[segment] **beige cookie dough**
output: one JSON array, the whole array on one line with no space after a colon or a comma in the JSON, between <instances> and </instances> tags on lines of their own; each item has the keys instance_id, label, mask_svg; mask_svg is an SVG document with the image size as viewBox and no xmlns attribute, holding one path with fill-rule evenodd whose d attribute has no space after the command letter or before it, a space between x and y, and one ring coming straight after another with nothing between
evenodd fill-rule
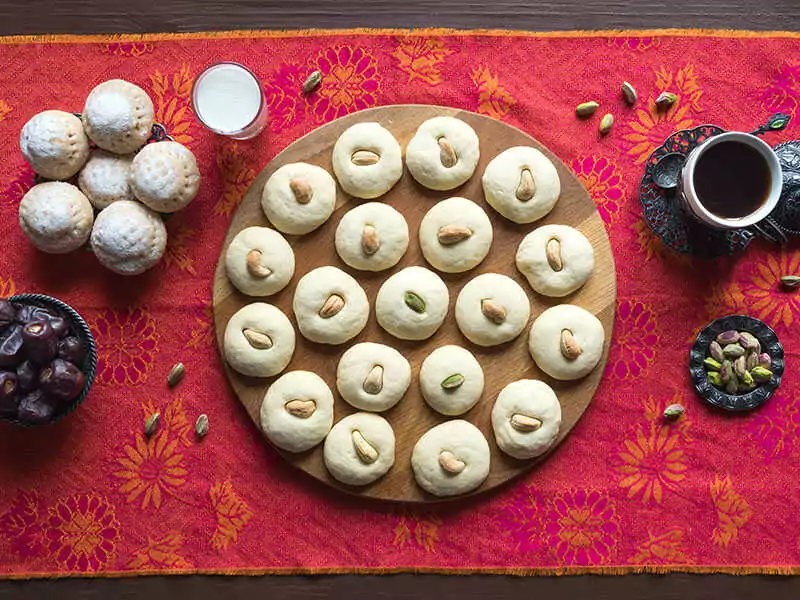
<instances>
[{"instance_id":1,"label":"beige cookie dough","mask_svg":"<svg viewBox=\"0 0 800 600\"><path fill-rule=\"evenodd\" d=\"M561 189L559 175L554 165L543 153L531 147L520 146L507 149L494 158L486 167L482 181L486 200L496 211L506 218L517 223L531 223L544 217L553 209L560 195Z\"/></svg>"},{"instance_id":2,"label":"beige cookie dough","mask_svg":"<svg viewBox=\"0 0 800 600\"><path fill-rule=\"evenodd\" d=\"M463 414L472 408L478 401L483 393L484 383L484 375L481 367L474 355L464 348L454 345L446 345L438 348L426 357L421 366L419 377L422 394L429 406L440 413L449 416L455 416Z\"/></svg>"},{"instance_id":3,"label":"beige cookie dough","mask_svg":"<svg viewBox=\"0 0 800 600\"><path fill-rule=\"evenodd\" d=\"M395 437L391 426L385 419L376 414L361 412L346 417L335 424L325 440L323 456L328 471L335 479L347 485L362 486L373 482L387 473L394 463L395 455Z\"/></svg>"},{"instance_id":4,"label":"beige cookie dough","mask_svg":"<svg viewBox=\"0 0 800 600\"><path fill-rule=\"evenodd\" d=\"M314 373L307 371L292 371L281 376L268 388L260 409L260 418L262 429L269 440L279 448L292 452L303 452L315 446L324 440L332 426L334 401L331 391L323 379Z\"/></svg>"},{"instance_id":5,"label":"beige cookie dough","mask_svg":"<svg viewBox=\"0 0 800 600\"><path fill-rule=\"evenodd\" d=\"M509 277L494 273L487 273L476 277L468 282L461 290L456 301L455 314L458 327L467 339L480 346L493 346L507 342L515 338L523 331L530 317L530 303L522 287Z\"/></svg>"},{"instance_id":6,"label":"beige cookie dough","mask_svg":"<svg viewBox=\"0 0 800 600\"><path fill-rule=\"evenodd\" d=\"M548 451L557 438L561 422L561 407L558 399L552 388L542 381L526 379L513 382L503 388L497 398L491 413L491 421L498 447L507 454L517 459L530 459L541 455Z\"/></svg>"},{"instance_id":7,"label":"beige cookie dough","mask_svg":"<svg viewBox=\"0 0 800 600\"><path fill-rule=\"evenodd\" d=\"M78 188L65 182L46 182L34 186L23 196L19 208L19 222L23 232L31 243L40 250L48 253L61 254L73 251L85 244L92 230L94 218L92 207L88 200Z\"/></svg>"},{"instance_id":8,"label":"beige cookie dough","mask_svg":"<svg viewBox=\"0 0 800 600\"><path fill-rule=\"evenodd\" d=\"M335 236L335 244L337 252L342 260L352 268L368 271L381 271L395 266L405 254L409 241L409 231L405 218L396 210L390 206L379 202L369 202L351 209L343 216L338 225Z\"/></svg>"},{"instance_id":9,"label":"beige cookie dough","mask_svg":"<svg viewBox=\"0 0 800 600\"><path fill-rule=\"evenodd\" d=\"M377 122L357 123L344 131L335 144L332 157L333 168L337 179L343 190L352 196L364 199L374 199L388 192L402 176L403 169L402 160L402 152L399 144L392 134Z\"/></svg>"},{"instance_id":10,"label":"beige cookie dough","mask_svg":"<svg viewBox=\"0 0 800 600\"><path fill-rule=\"evenodd\" d=\"M424 490L436 496L444 497L468 493L479 487L487 477L490 469L490 448L484 436L478 428L465 420L450 420L427 431L417 442L412 452L411 463L416 481Z\"/></svg>"},{"instance_id":11,"label":"beige cookie dough","mask_svg":"<svg viewBox=\"0 0 800 600\"><path fill-rule=\"evenodd\" d=\"M527 279L533 290L543 295L553 297L564 297L579 289L587 280L594 268L594 251L588 239L576 229L563 225L545 225L536 229L525 237L519 245L516 255L516 266Z\"/></svg>"},{"instance_id":12,"label":"beige cookie dough","mask_svg":"<svg viewBox=\"0 0 800 600\"><path fill-rule=\"evenodd\" d=\"M115 201L124 200L132 201L136 199L130 185L130 177L133 155L118 155L99 149L94 149L91 153L87 162L79 174L78 185L95 209L102 210Z\"/></svg>"},{"instance_id":13,"label":"beige cookie dough","mask_svg":"<svg viewBox=\"0 0 800 600\"><path fill-rule=\"evenodd\" d=\"M270 176L263 190L261 203L265 215L276 228L286 234L301 235L306 234L316 229L326 222L333 212L336 204L336 185L331 175L323 168L305 163L291 163L281 167Z\"/></svg>"},{"instance_id":14,"label":"beige cookie dough","mask_svg":"<svg viewBox=\"0 0 800 600\"><path fill-rule=\"evenodd\" d=\"M264 227L249 227L238 233L231 242L226 253L226 272L231 283L244 294L261 297L273 295L286 287L294 274L295 264L294 252L289 244L281 234L272 229Z\"/></svg>"},{"instance_id":15,"label":"beige cookie dough","mask_svg":"<svg viewBox=\"0 0 800 600\"><path fill-rule=\"evenodd\" d=\"M529 333L529 350L538 367L553 378L560 380L574 380L585 376L593 370L602 356L605 335L602 323L592 314L586 310L575 305L563 304L546 309L534 322Z\"/></svg>"},{"instance_id":16,"label":"beige cookie dough","mask_svg":"<svg viewBox=\"0 0 800 600\"><path fill-rule=\"evenodd\" d=\"M360 333L366 325L369 315L369 302L363 289L352 276L333 266L324 266L313 270L302 277L296 286L293 304L293 309L301 334L309 341L326 344L341 344L351 339Z\"/></svg>"},{"instance_id":17,"label":"beige cookie dough","mask_svg":"<svg viewBox=\"0 0 800 600\"><path fill-rule=\"evenodd\" d=\"M223 342L225 358L229 365L241 374L256 377L271 377L283 371L291 360L295 347L295 333L290 321L278 308L269 304L256 302L245 306L231 317L226 328Z\"/></svg>"},{"instance_id":18,"label":"beige cookie dough","mask_svg":"<svg viewBox=\"0 0 800 600\"><path fill-rule=\"evenodd\" d=\"M409 142L406 149L406 164L414 179L424 186L434 190L450 190L464 183L473 175L479 159L479 139L474 130L465 122L453 117L435 117L422 123L414 136Z\"/></svg>"},{"instance_id":19,"label":"beige cookie dough","mask_svg":"<svg viewBox=\"0 0 800 600\"><path fill-rule=\"evenodd\" d=\"M459 273L472 269L483 261L491 248L493 237L492 225L484 210L476 203L462 197L453 197L435 204L424 216L419 228L419 241L425 259L437 270L449 273Z\"/></svg>"},{"instance_id":20,"label":"beige cookie dough","mask_svg":"<svg viewBox=\"0 0 800 600\"><path fill-rule=\"evenodd\" d=\"M154 108L151 99L143 89L127 81L116 79L101 83L92 90L87 98L82 115L84 128L89 138L99 147L105 150L119 154L129 154L142 147L150 136L154 119Z\"/></svg>"},{"instance_id":21,"label":"beige cookie dough","mask_svg":"<svg viewBox=\"0 0 800 600\"><path fill-rule=\"evenodd\" d=\"M134 201L119 201L112 204L97 216L90 238L92 250L101 264L107 268L121 275L137 275L151 268L160 261L166 249L167 237L166 229L160 216L143 205Z\"/></svg>"},{"instance_id":22,"label":"beige cookie dough","mask_svg":"<svg viewBox=\"0 0 800 600\"><path fill-rule=\"evenodd\" d=\"M35 115L23 126L20 136L20 149L25 159L37 174L47 179L60 180L68 179L74 175L83 167L89 155L89 142L80 119L73 114L58 110L47 110Z\"/></svg>"},{"instance_id":23,"label":"beige cookie dough","mask_svg":"<svg viewBox=\"0 0 800 600\"><path fill-rule=\"evenodd\" d=\"M172 213L184 208L196 197L200 184L200 175L194 154L184 146L175 142L165 141L149 144L136 154L131 166L130 184L136 198L154 211L162 213Z\"/></svg>"},{"instance_id":24,"label":"beige cookie dough","mask_svg":"<svg viewBox=\"0 0 800 600\"><path fill-rule=\"evenodd\" d=\"M384 282L378 292L375 308L378 323L386 331L397 338L407 340L422 340L431 337L440 327L446 315L449 303L449 293L447 287L440 277L424 267L412 266L395 273Z\"/></svg>"},{"instance_id":25,"label":"beige cookie dough","mask_svg":"<svg viewBox=\"0 0 800 600\"><path fill-rule=\"evenodd\" d=\"M373 412L381 412L389 409L399 402L405 394L411 382L411 370L409 362L396 350L388 346L375 343L367 342L354 345L345 352L338 363L337 374L337 388L343 399L358 409Z\"/></svg>"}]
</instances>

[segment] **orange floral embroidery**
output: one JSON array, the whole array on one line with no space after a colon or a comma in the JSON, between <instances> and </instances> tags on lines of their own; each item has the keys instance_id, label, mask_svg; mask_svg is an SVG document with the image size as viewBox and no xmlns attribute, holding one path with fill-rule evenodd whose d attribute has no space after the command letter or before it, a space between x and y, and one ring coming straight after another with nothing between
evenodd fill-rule
<instances>
[{"instance_id":1,"label":"orange floral embroidery","mask_svg":"<svg viewBox=\"0 0 800 600\"><path fill-rule=\"evenodd\" d=\"M134 570L159 569L184 569L191 568L192 564L179 554L184 541L183 537L180 533L173 531L159 538L147 537L147 544L133 552L133 557L126 563L126 568Z\"/></svg>"},{"instance_id":2,"label":"orange floral embroidery","mask_svg":"<svg viewBox=\"0 0 800 600\"><path fill-rule=\"evenodd\" d=\"M99 314L91 326L98 348L97 381L103 384L120 385L138 385L144 383L153 365L154 356L158 348L158 339L154 320L146 308L130 308L122 310L106 309Z\"/></svg>"},{"instance_id":3,"label":"orange floral embroidery","mask_svg":"<svg viewBox=\"0 0 800 600\"><path fill-rule=\"evenodd\" d=\"M12 277L10 276L4 278L0 276L0 298L7 298L16 294L16 286Z\"/></svg>"},{"instance_id":4,"label":"orange floral embroidery","mask_svg":"<svg viewBox=\"0 0 800 600\"><path fill-rule=\"evenodd\" d=\"M612 559L616 548L619 526L614 502L605 494L592 490L577 490L562 493L551 502L546 519L546 534L549 547L561 564L582 565L593 565L609 563Z\"/></svg>"},{"instance_id":5,"label":"orange floral embroidery","mask_svg":"<svg viewBox=\"0 0 800 600\"><path fill-rule=\"evenodd\" d=\"M135 433L135 446L125 445L123 449L125 456L116 459L121 469L113 474L124 481L117 490L125 495L127 503L134 503L141 496L141 507L144 511L152 504L156 510L162 505L163 492L174 495L176 488L184 485L187 472L185 467L183 454L176 451L180 440L170 438L166 431L159 431L149 440L140 432Z\"/></svg>"},{"instance_id":6,"label":"orange floral embroidery","mask_svg":"<svg viewBox=\"0 0 800 600\"><path fill-rule=\"evenodd\" d=\"M687 115L691 107L688 103L683 104L679 101L666 111L657 110L654 99L649 99L646 110L640 108L635 111L636 119L629 122L629 132L622 136L627 146L627 154L633 157L636 165L644 163L653 151L664 142L667 137L678 130L690 128L694 123L693 119Z\"/></svg>"},{"instance_id":7,"label":"orange floral embroidery","mask_svg":"<svg viewBox=\"0 0 800 600\"><path fill-rule=\"evenodd\" d=\"M655 349L660 338L660 330L651 308L643 303L625 299L618 301L617 318L615 329L616 341L612 348L606 372L619 379L625 379L629 377L639 377L653 364L655 356Z\"/></svg>"},{"instance_id":8,"label":"orange floral embroidery","mask_svg":"<svg viewBox=\"0 0 800 600\"><path fill-rule=\"evenodd\" d=\"M612 223L620 213L624 196L622 178L616 165L603 156L590 156L588 157L578 157L572 161L572 169L597 205L599 213L606 224Z\"/></svg>"},{"instance_id":9,"label":"orange floral embroidery","mask_svg":"<svg viewBox=\"0 0 800 600\"><path fill-rule=\"evenodd\" d=\"M218 169L222 177L223 185L222 196L216 203L213 211L215 215L222 215L229 217L236 209L255 178L256 174L254 170L246 161L240 151L237 142L222 145L217 154L216 161Z\"/></svg>"},{"instance_id":10,"label":"orange floral embroidery","mask_svg":"<svg viewBox=\"0 0 800 600\"><path fill-rule=\"evenodd\" d=\"M503 86L500 85L498 78L489 71L488 67L481 67L473 70L471 74L471 78L478 91L477 112L499 119L507 114L512 106L516 105L516 101Z\"/></svg>"},{"instance_id":11,"label":"orange floral embroidery","mask_svg":"<svg viewBox=\"0 0 800 600\"><path fill-rule=\"evenodd\" d=\"M729 283L722 283L715 288L707 305L709 316L714 317L739 312L753 315L771 324L790 327L800 313L800 296L787 291L780 286L780 277L788 273L800 273L800 251L789 252L783 251L779 253L763 253L759 255L759 261L748 266L734 279L728 278Z\"/></svg>"},{"instance_id":12,"label":"orange floral embroidery","mask_svg":"<svg viewBox=\"0 0 800 600\"><path fill-rule=\"evenodd\" d=\"M195 323L190 334L189 340L185 347L188 348L197 348L207 345L213 345L214 340L213 307L211 300L205 300L201 316L194 319Z\"/></svg>"},{"instance_id":13,"label":"orange floral embroidery","mask_svg":"<svg viewBox=\"0 0 800 600\"><path fill-rule=\"evenodd\" d=\"M663 415L665 408L670 405L675 404L687 405L687 401L680 393L676 393L671 399L658 399L650 395L644 400L645 417L648 421L657 425L663 428L677 430L684 442L689 442L693 441L689 432L692 422L689 413L685 413L677 419L673 421L666 421Z\"/></svg>"},{"instance_id":14,"label":"orange floral embroidery","mask_svg":"<svg viewBox=\"0 0 800 600\"><path fill-rule=\"evenodd\" d=\"M400 38L393 55L399 62L399 68L408 74L408 82L418 79L431 85L438 85L441 81L441 75L439 71L439 67L447 57L455 53L453 49L447 47L442 39L425 37Z\"/></svg>"},{"instance_id":15,"label":"orange floral embroidery","mask_svg":"<svg viewBox=\"0 0 800 600\"><path fill-rule=\"evenodd\" d=\"M117 43L105 43L103 46L105 53L117 56L139 57L152 52L154 48L153 44L150 42L121 42Z\"/></svg>"},{"instance_id":16,"label":"orange floral embroidery","mask_svg":"<svg viewBox=\"0 0 800 600\"><path fill-rule=\"evenodd\" d=\"M688 468L684 462L684 451L678 447L679 435L671 433L669 427L662 427L655 423L650 423L646 429L639 425L634 439L623 441L626 449L618 453L619 463L614 468L621 476L619 486L628 490L628 497L633 498L641 494L642 503L646 505L653 499L658 505L662 502L663 488L674 489L676 483L686 478L684 472Z\"/></svg>"},{"instance_id":17,"label":"orange floral embroidery","mask_svg":"<svg viewBox=\"0 0 800 600\"><path fill-rule=\"evenodd\" d=\"M420 516L409 513L400 517L394 529L394 546L400 549L404 549L408 546L415 546L429 552L434 552L436 543L438 539L438 532L439 528L442 524L442 520L436 515L428 515Z\"/></svg>"},{"instance_id":18,"label":"orange floral embroidery","mask_svg":"<svg viewBox=\"0 0 800 600\"><path fill-rule=\"evenodd\" d=\"M690 105L692 110L696 112L702 112L699 101L703 93L698 82L693 63L689 63L673 74L663 66L655 71L656 77L656 84L659 94L664 91L669 91L674 93L678 96L678 100L686 104Z\"/></svg>"},{"instance_id":19,"label":"orange floral embroidery","mask_svg":"<svg viewBox=\"0 0 800 600\"><path fill-rule=\"evenodd\" d=\"M194 259L189 256L189 247L190 243L195 242L197 237L197 231L192 228L184 226L177 227L175 231L171 231L168 223L168 243L165 251L163 265L167 267L174 265L178 268L188 273L193 276L197 275Z\"/></svg>"},{"instance_id":20,"label":"orange floral embroidery","mask_svg":"<svg viewBox=\"0 0 800 600\"><path fill-rule=\"evenodd\" d=\"M308 98L313 104L313 111L317 121L326 122L355 111L375 106L377 102L377 95L380 91L380 81L377 69L377 63L371 52L361 47L337 46L320 51L316 61L318 69L322 75L323 84Z\"/></svg>"},{"instance_id":21,"label":"orange floral embroidery","mask_svg":"<svg viewBox=\"0 0 800 600\"><path fill-rule=\"evenodd\" d=\"M164 432L168 438L172 439L177 438L183 446L188 447L192 445L192 439L189 432L193 430L193 424L190 420L183 406L183 397L177 396L164 407L159 408L156 402L152 400L147 402L142 405L142 417L143 421L158 411L160 415L159 426L159 432Z\"/></svg>"},{"instance_id":22,"label":"orange floral embroidery","mask_svg":"<svg viewBox=\"0 0 800 600\"><path fill-rule=\"evenodd\" d=\"M11 112L12 108L4 101L0 98L0 121L3 121L7 115Z\"/></svg>"},{"instance_id":23,"label":"orange floral embroidery","mask_svg":"<svg viewBox=\"0 0 800 600\"><path fill-rule=\"evenodd\" d=\"M631 558L631 562L637 564L685 564L691 562L683 548L683 537L685 532L677 527L672 527L662 533L655 535L648 530L648 539L638 546L636 554Z\"/></svg>"},{"instance_id":24,"label":"orange floral embroidery","mask_svg":"<svg viewBox=\"0 0 800 600\"><path fill-rule=\"evenodd\" d=\"M119 523L116 518L114 507L108 500L93 493L77 494L58 501L48 512L46 531L49 553L60 567L68 570L83 571L97 571L112 558L119 535Z\"/></svg>"},{"instance_id":25,"label":"orange floral embroidery","mask_svg":"<svg viewBox=\"0 0 800 600\"><path fill-rule=\"evenodd\" d=\"M154 97L155 121L162 124L170 135L175 141L185 145L193 141L191 133L192 120L189 115L190 107L189 107L193 78L190 72L189 66L184 64L179 71L171 76L163 75L158 71L150 76L152 93Z\"/></svg>"},{"instance_id":26,"label":"orange floral embroidery","mask_svg":"<svg viewBox=\"0 0 800 600\"><path fill-rule=\"evenodd\" d=\"M234 490L229 480L225 482L213 484L210 490L211 503L216 513L217 525L211 540L212 547L220 552L226 550L230 544L236 542L239 533L254 515L245 502Z\"/></svg>"},{"instance_id":27,"label":"orange floral embroidery","mask_svg":"<svg viewBox=\"0 0 800 600\"><path fill-rule=\"evenodd\" d=\"M747 524L753 513L747 501L734 490L729 476L722 477L716 476L710 487L711 498L717 510L718 524L712 532L712 539L717 546L727 547L738 538L739 530Z\"/></svg>"},{"instance_id":28,"label":"orange floral embroidery","mask_svg":"<svg viewBox=\"0 0 800 600\"><path fill-rule=\"evenodd\" d=\"M611 38L607 41L609 45L628 50L639 51L643 51L660 44L660 38L654 37L619 37L615 38Z\"/></svg>"}]
</instances>

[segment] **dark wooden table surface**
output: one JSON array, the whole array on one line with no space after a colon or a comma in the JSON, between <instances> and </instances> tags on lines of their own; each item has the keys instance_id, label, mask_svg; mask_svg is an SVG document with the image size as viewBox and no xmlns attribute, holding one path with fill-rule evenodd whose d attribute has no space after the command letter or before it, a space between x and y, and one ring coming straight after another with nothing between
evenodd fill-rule
<instances>
[{"instance_id":1,"label":"dark wooden table surface","mask_svg":"<svg viewBox=\"0 0 800 600\"><path fill-rule=\"evenodd\" d=\"M538 30L678 27L800 30L800 2L793 0L337 0L0 0L0 34L142 32L272 28L412 27L505 28ZM797 598L800 593L800 578L677 574L665 576L635 575L620 577L585 576L557 578L533 577L402 575L387 576L241 577L146 577L117 580L71 580L20 582L0 582L0 600L15 598L59 599L74 598L148 598L153 600L177 597L199 600L223 597L229 600L254 597L293 600L297 598L404 599L459 597L464 600L504 600L527 597L548 598L639 599Z\"/></svg>"}]
</instances>

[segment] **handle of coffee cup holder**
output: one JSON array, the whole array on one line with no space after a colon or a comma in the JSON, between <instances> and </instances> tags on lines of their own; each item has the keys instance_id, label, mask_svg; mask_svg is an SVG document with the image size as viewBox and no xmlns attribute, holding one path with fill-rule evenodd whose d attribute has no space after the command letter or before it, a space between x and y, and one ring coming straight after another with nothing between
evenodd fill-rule
<instances>
[{"instance_id":1,"label":"handle of coffee cup holder","mask_svg":"<svg viewBox=\"0 0 800 600\"><path fill-rule=\"evenodd\" d=\"M789 239L781 228L771 217L767 217L760 222L753 225L753 228L763 237L769 241L781 245L785 245Z\"/></svg>"}]
</instances>

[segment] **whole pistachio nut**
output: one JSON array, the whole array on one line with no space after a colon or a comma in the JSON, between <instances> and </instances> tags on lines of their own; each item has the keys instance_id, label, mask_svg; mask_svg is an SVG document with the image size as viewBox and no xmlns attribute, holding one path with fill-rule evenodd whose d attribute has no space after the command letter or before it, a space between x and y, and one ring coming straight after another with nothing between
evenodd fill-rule
<instances>
[{"instance_id":1,"label":"whole pistachio nut","mask_svg":"<svg viewBox=\"0 0 800 600\"><path fill-rule=\"evenodd\" d=\"M716 340L720 345L724 346L729 344L733 344L737 342L739 338L739 333L734 330L727 330L717 335Z\"/></svg>"},{"instance_id":2,"label":"whole pistachio nut","mask_svg":"<svg viewBox=\"0 0 800 600\"><path fill-rule=\"evenodd\" d=\"M750 373L755 381L761 383L766 382L770 380L773 374L769 369L760 366L756 366Z\"/></svg>"},{"instance_id":3,"label":"whole pistachio nut","mask_svg":"<svg viewBox=\"0 0 800 600\"><path fill-rule=\"evenodd\" d=\"M732 343L734 344L729 344L723 347L723 355L727 358L735 359L745 354L745 350L742 346L737 343Z\"/></svg>"},{"instance_id":4,"label":"whole pistachio nut","mask_svg":"<svg viewBox=\"0 0 800 600\"><path fill-rule=\"evenodd\" d=\"M716 361L720 362L725 359L722 351L722 346L716 341L712 341L709 347L709 351L711 355Z\"/></svg>"},{"instance_id":5,"label":"whole pistachio nut","mask_svg":"<svg viewBox=\"0 0 800 600\"><path fill-rule=\"evenodd\" d=\"M655 101L656 106L661 110L665 110L674 104L677 100L677 95L673 93L664 91L660 94Z\"/></svg>"},{"instance_id":6,"label":"whole pistachio nut","mask_svg":"<svg viewBox=\"0 0 800 600\"><path fill-rule=\"evenodd\" d=\"M751 350L746 353L745 358L745 365L747 370L750 370L759 364L759 355L754 351Z\"/></svg>"},{"instance_id":7,"label":"whole pistachio nut","mask_svg":"<svg viewBox=\"0 0 800 600\"><path fill-rule=\"evenodd\" d=\"M577 116L581 118L587 118L592 115L596 111L599 106L597 102L593 101L589 101L580 104L577 106L575 111Z\"/></svg>"},{"instance_id":8,"label":"whole pistachio nut","mask_svg":"<svg viewBox=\"0 0 800 600\"><path fill-rule=\"evenodd\" d=\"M786 275L781 277L781 281L782 285L788 289L797 289L800 285L800 276L796 275Z\"/></svg>"},{"instance_id":9,"label":"whole pistachio nut","mask_svg":"<svg viewBox=\"0 0 800 600\"><path fill-rule=\"evenodd\" d=\"M628 81L624 81L621 88L622 93L625 100L629 105L634 105L637 100L637 94L635 89Z\"/></svg>"},{"instance_id":10,"label":"whole pistachio nut","mask_svg":"<svg viewBox=\"0 0 800 600\"><path fill-rule=\"evenodd\" d=\"M746 366L746 359L744 355L739 357L734 361L733 365L734 371L738 377L742 378L747 371Z\"/></svg>"},{"instance_id":11,"label":"whole pistachio nut","mask_svg":"<svg viewBox=\"0 0 800 600\"><path fill-rule=\"evenodd\" d=\"M720 371L719 370L722 384L727 384L733 374L733 369L731 361L727 359L723 361Z\"/></svg>"},{"instance_id":12,"label":"whole pistachio nut","mask_svg":"<svg viewBox=\"0 0 800 600\"><path fill-rule=\"evenodd\" d=\"M722 381L720 373L712 371L707 373L707 377L710 383L715 386L719 388L724 385Z\"/></svg>"},{"instance_id":13,"label":"whole pistachio nut","mask_svg":"<svg viewBox=\"0 0 800 600\"><path fill-rule=\"evenodd\" d=\"M761 346L759 340L749 332L741 332L739 335L739 344L747 350L755 350L759 353Z\"/></svg>"},{"instance_id":14,"label":"whole pistachio nut","mask_svg":"<svg viewBox=\"0 0 800 600\"><path fill-rule=\"evenodd\" d=\"M767 353L761 353L758 357L758 365L767 369L771 369L771 356Z\"/></svg>"},{"instance_id":15,"label":"whole pistachio nut","mask_svg":"<svg viewBox=\"0 0 800 600\"><path fill-rule=\"evenodd\" d=\"M685 411L684 407L680 404L673 404L666 407L663 414L664 418L668 420L674 420L681 416Z\"/></svg>"},{"instance_id":16,"label":"whole pistachio nut","mask_svg":"<svg viewBox=\"0 0 800 600\"><path fill-rule=\"evenodd\" d=\"M749 371L745 371L740 380L740 384L744 384L746 386L755 386L755 381L752 375Z\"/></svg>"},{"instance_id":17,"label":"whole pistachio nut","mask_svg":"<svg viewBox=\"0 0 800 600\"><path fill-rule=\"evenodd\" d=\"M713 358L709 357L704 359L703 363L706 369L710 371L718 371L722 368L722 364Z\"/></svg>"},{"instance_id":18,"label":"whole pistachio nut","mask_svg":"<svg viewBox=\"0 0 800 600\"><path fill-rule=\"evenodd\" d=\"M736 374L732 372L730 378L725 385L725 391L729 394L733 394L737 393L739 383Z\"/></svg>"}]
</instances>

